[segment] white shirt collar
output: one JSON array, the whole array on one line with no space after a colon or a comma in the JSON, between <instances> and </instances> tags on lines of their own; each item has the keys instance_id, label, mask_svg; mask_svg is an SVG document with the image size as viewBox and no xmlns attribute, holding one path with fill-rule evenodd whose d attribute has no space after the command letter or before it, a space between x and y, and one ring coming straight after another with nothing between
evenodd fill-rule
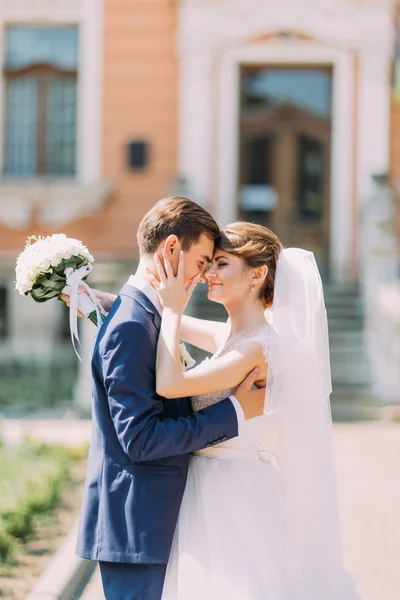
<instances>
[{"instance_id":1,"label":"white shirt collar","mask_svg":"<svg viewBox=\"0 0 400 600\"><path fill-rule=\"evenodd\" d=\"M155 307L160 315L162 315L162 306L159 299L158 295L155 289L150 286L147 282L137 275L131 275L128 280L128 284L134 287L143 293L151 302Z\"/></svg>"}]
</instances>

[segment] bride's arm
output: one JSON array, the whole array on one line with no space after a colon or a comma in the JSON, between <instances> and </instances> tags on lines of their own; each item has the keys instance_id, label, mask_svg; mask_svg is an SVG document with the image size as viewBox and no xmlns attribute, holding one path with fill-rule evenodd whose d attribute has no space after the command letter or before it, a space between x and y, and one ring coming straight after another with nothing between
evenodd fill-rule
<instances>
[{"instance_id":1,"label":"bride's arm","mask_svg":"<svg viewBox=\"0 0 400 600\"><path fill-rule=\"evenodd\" d=\"M102 307L107 313L110 312L112 306L117 298L117 295L116 295L98 290L94 289L91 291L93 291L98 300L99 300Z\"/></svg>"},{"instance_id":2,"label":"bride's arm","mask_svg":"<svg viewBox=\"0 0 400 600\"><path fill-rule=\"evenodd\" d=\"M220 344L220 340L226 336L228 327L226 323L201 319L183 315L181 323L180 339L190 344L210 353L215 353ZM93 289L94 294L99 300L103 308L108 314L117 297L116 295L105 292L99 290Z\"/></svg>"},{"instance_id":3,"label":"bride's arm","mask_svg":"<svg viewBox=\"0 0 400 600\"><path fill-rule=\"evenodd\" d=\"M265 365L265 359L263 355L261 345L257 342L250 342L241 346L239 350L233 350L216 360L206 361L197 367L185 372L180 360L179 335L181 320L181 315L170 308L164 308L161 329L158 344L156 370L156 389L159 394L168 398L197 395L214 392L234 387L240 384L253 368Z\"/></svg>"},{"instance_id":4,"label":"bride's arm","mask_svg":"<svg viewBox=\"0 0 400 600\"><path fill-rule=\"evenodd\" d=\"M201 349L211 353L215 353L220 344L220 340L227 336L228 325L222 322L206 320L183 315L182 317L180 331L180 339Z\"/></svg>"},{"instance_id":5,"label":"bride's arm","mask_svg":"<svg viewBox=\"0 0 400 600\"><path fill-rule=\"evenodd\" d=\"M116 295L98 290L92 288L92 291L100 303L105 312L108 313L110 312L112 306L117 298ZM66 294L61 294L61 299L70 307L70 296ZM78 315L81 317L85 317L78 309ZM86 293L86 291L82 288L80 288L80 293Z\"/></svg>"},{"instance_id":6,"label":"bride's arm","mask_svg":"<svg viewBox=\"0 0 400 600\"><path fill-rule=\"evenodd\" d=\"M156 388L158 393L168 398L172 398L209 393L234 387L243 381L250 371L259 366L266 365L261 346L258 342L249 342L241 346L239 350L233 350L216 360L204 362L196 368L189 371L184 371L180 358L179 342L182 314L198 280L198 276L185 286L184 281L184 259L181 251L177 275L174 275L171 264L164 256L164 266L158 256L154 257L160 280L158 282L149 271L149 276L159 296L160 301L164 308L157 350L156 373Z\"/></svg>"},{"instance_id":7,"label":"bride's arm","mask_svg":"<svg viewBox=\"0 0 400 600\"><path fill-rule=\"evenodd\" d=\"M181 324L180 339L210 353L215 353L219 345L220 341L226 335L228 327L226 323L200 319L183 315ZM93 289L94 294L98 299L105 312L110 312L112 306L117 298L116 295L98 290ZM70 300L66 296L64 300Z\"/></svg>"},{"instance_id":8,"label":"bride's arm","mask_svg":"<svg viewBox=\"0 0 400 600\"><path fill-rule=\"evenodd\" d=\"M180 339L210 353L215 353L219 345L220 341L227 334L227 323L200 319L184 315L182 317L180 333ZM104 309L108 314L117 296L109 293L94 289L93 291Z\"/></svg>"}]
</instances>

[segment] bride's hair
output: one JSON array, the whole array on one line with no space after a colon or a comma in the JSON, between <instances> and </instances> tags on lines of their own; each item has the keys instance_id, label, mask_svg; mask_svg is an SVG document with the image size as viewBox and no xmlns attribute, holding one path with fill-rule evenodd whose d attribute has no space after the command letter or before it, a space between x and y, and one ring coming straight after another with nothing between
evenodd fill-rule
<instances>
[{"instance_id":1,"label":"bride's hair","mask_svg":"<svg viewBox=\"0 0 400 600\"><path fill-rule=\"evenodd\" d=\"M283 246L278 237L269 229L260 225L248 222L238 221L225 226L221 231L221 233L215 244L215 249L220 249L241 258L249 268L256 268L265 265L268 267L268 273L263 286L260 292L260 298L266 307L272 306L274 294L274 284L277 261Z\"/></svg>"}]
</instances>

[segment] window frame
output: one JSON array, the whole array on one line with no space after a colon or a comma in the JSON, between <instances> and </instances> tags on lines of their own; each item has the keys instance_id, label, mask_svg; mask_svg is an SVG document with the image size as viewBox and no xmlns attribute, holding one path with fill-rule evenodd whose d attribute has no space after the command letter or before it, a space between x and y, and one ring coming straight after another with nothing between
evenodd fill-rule
<instances>
[{"instance_id":1,"label":"window frame","mask_svg":"<svg viewBox=\"0 0 400 600\"><path fill-rule=\"evenodd\" d=\"M1 326L2 318L0 318L0 343L4 343L9 339L10 335L10 325L9 321L10 307L10 296L8 284L0 282L0 317L3 306L2 297L4 293L4 328Z\"/></svg>"},{"instance_id":2,"label":"window frame","mask_svg":"<svg viewBox=\"0 0 400 600\"><path fill-rule=\"evenodd\" d=\"M33 175L33 177L63 178L68 177L76 177L77 173L78 143L78 121L79 113L78 74L79 64L75 69L65 68L46 62L40 62L21 67L9 67L5 62L3 68L4 103L3 114L3 122L4 132L2 144L2 149L3 163L1 167L2 178L11 178L24 179L25 175L13 174L7 173L4 157L6 156L7 148L7 135L6 131L7 115L7 108L5 99L8 83L13 80L17 80L31 74L38 76L38 107L37 120L38 126L36 143L37 145L37 158L36 171ZM57 75L64 79L68 79L72 80L76 83L77 97L75 120L75 157L74 172L70 174L54 174L48 172L47 157L47 142L48 118L47 120L49 80L52 75ZM59 28L59 26L49 27L49 29ZM79 43L79 27L77 27L78 31L78 45ZM7 27L5 31L5 37L7 34ZM9 26L10 29L15 24Z\"/></svg>"}]
</instances>

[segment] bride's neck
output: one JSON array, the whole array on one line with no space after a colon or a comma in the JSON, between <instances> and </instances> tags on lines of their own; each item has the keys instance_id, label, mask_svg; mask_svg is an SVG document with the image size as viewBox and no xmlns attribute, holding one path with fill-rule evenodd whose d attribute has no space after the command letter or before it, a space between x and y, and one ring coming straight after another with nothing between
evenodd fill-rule
<instances>
[{"instance_id":1,"label":"bride's neck","mask_svg":"<svg viewBox=\"0 0 400 600\"><path fill-rule=\"evenodd\" d=\"M259 326L266 322L265 315L265 309L261 301L256 299L252 295L237 304L226 305L225 307L228 313L230 320L230 337L234 337L245 333L250 330Z\"/></svg>"}]
</instances>

